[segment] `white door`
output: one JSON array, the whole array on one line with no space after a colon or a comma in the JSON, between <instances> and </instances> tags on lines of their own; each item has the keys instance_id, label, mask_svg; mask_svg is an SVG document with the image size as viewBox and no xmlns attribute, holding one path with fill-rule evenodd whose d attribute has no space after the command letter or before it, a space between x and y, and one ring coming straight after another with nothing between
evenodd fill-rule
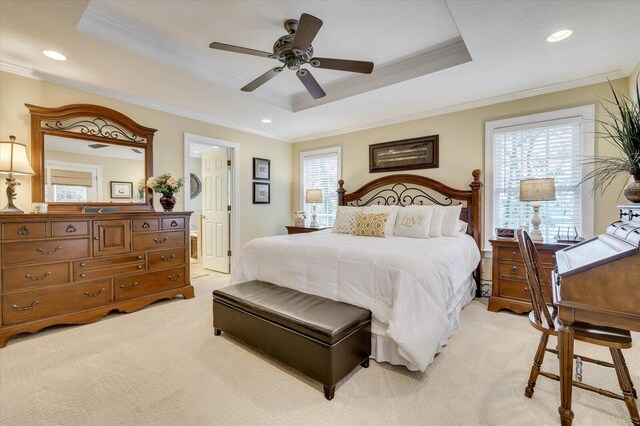
<instances>
[{"instance_id":1,"label":"white door","mask_svg":"<svg viewBox=\"0 0 640 426\"><path fill-rule=\"evenodd\" d=\"M230 272L229 248L230 232L229 228L230 224L229 199L228 155L226 149L217 149L212 152L203 153L202 160L203 193L202 222L202 263L204 268L226 273Z\"/></svg>"}]
</instances>

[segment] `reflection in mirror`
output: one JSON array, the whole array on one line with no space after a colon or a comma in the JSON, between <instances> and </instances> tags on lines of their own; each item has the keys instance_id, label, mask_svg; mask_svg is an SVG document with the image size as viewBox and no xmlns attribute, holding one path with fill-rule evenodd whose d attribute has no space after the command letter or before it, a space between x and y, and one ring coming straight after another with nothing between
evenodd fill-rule
<instances>
[{"instance_id":1,"label":"reflection in mirror","mask_svg":"<svg viewBox=\"0 0 640 426\"><path fill-rule=\"evenodd\" d=\"M45 202L71 202L75 203L96 202L127 202L134 203L145 202L145 189L139 190L139 184L145 180L145 148L138 146L127 146L48 135L44 136Z\"/></svg>"}]
</instances>

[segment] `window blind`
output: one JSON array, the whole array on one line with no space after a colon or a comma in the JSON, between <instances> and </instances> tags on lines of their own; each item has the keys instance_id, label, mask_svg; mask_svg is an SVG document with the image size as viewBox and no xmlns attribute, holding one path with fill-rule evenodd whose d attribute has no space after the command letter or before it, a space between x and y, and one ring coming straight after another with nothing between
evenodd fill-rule
<instances>
[{"instance_id":1,"label":"window blind","mask_svg":"<svg viewBox=\"0 0 640 426\"><path fill-rule=\"evenodd\" d=\"M302 180L302 201L307 218L307 222L310 222L312 208L311 204L307 204L304 199L306 190L311 189L321 189L323 194L323 202L317 205L317 220L320 227L332 227L334 222L338 204L337 191L337 187L339 164L339 156L337 151L318 154L301 154Z\"/></svg>"},{"instance_id":2,"label":"window blind","mask_svg":"<svg viewBox=\"0 0 640 426\"><path fill-rule=\"evenodd\" d=\"M80 186L91 187L93 186L92 173L90 172L73 171L69 170L51 169L51 184L58 185Z\"/></svg>"},{"instance_id":3,"label":"window blind","mask_svg":"<svg viewBox=\"0 0 640 426\"><path fill-rule=\"evenodd\" d=\"M556 200L541 202L540 216L542 220L541 231L545 240L552 241L559 231L564 235L575 227L579 235L584 235L581 212L583 207L581 189L573 190L581 179L581 165L582 121L579 117L495 129L493 136L493 227L503 227L515 229L523 225L529 225L533 212L530 202L519 201L519 187L521 179L542 178L554 178L556 190Z\"/></svg>"}]
</instances>

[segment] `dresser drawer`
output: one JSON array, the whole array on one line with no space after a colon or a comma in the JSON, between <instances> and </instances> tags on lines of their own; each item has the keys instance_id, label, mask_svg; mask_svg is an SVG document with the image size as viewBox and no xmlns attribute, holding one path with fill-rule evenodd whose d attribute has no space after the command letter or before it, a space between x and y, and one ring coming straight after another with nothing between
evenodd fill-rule
<instances>
[{"instance_id":1,"label":"dresser drawer","mask_svg":"<svg viewBox=\"0 0 640 426\"><path fill-rule=\"evenodd\" d=\"M165 230L171 230L184 229L185 227L185 219L183 218L163 218L162 221L162 229Z\"/></svg>"},{"instance_id":2,"label":"dresser drawer","mask_svg":"<svg viewBox=\"0 0 640 426\"><path fill-rule=\"evenodd\" d=\"M2 223L2 240L16 240L37 239L46 237L46 222L33 222L29 223Z\"/></svg>"},{"instance_id":3,"label":"dresser drawer","mask_svg":"<svg viewBox=\"0 0 640 426\"><path fill-rule=\"evenodd\" d=\"M133 236L133 243L134 251L157 250L178 247L184 247L184 241L185 235L184 231L181 232L178 231L174 232L158 232L143 234L138 234Z\"/></svg>"},{"instance_id":4,"label":"dresser drawer","mask_svg":"<svg viewBox=\"0 0 640 426\"><path fill-rule=\"evenodd\" d=\"M512 248L508 248L502 247L498 250L498 259L503 260L514 261L523 263L523 259L519 249L516 244L516 247ZM555 256L553 252L547 251L538 250L539 255L542 262L549 265L553 265Z\"/></svg>"},{"instance_id":5,"label":"dresser drawer","mask_svg":"<svg viewBox=\"0 0 640 426\"><path fill-rule=\"evenodd\" d=\"M168 289L183 287L186 281L186 269L183 267L132 276L119 278L115 279L115 299L118 300L133 298Z\"/></svg>"},{"instance_id":6,"label":"dresser drawer","mask_svg":"<svg viewBox=\"0 0 640 426\"><path fill-rule=\"evenodd\" d=\"M5 243L2 244L2 254L3 266L31 263L54 262L89 257L90 250L88 238L76 239L51 240Z\"/></svg>"},{"instance_id":7,"label":"dresser drawer","mask_svg":"<svg viewBox=\"0 0 640 426\"><path fill-rule=\"evenodd\" d=\"M74 272L80 272L92 269L101 269L107 267L120 265L128 263L140 262L146 260L146 254L142 253L138 253L136 254L129 254L109 257L105 258L87 259L74 262Z\"/></svg>"},{"instance_id":8,"label":"dresser drawer","mask_svg":"<svg viewBox=\"0 0 640 426\"><path fill-rule=\"evenodd\" d=\"M171 250L165 250L161 251L153 252L149 254L149 265L151 270L163 268L172 267L179 265L183 265L185 262L185 249L173 249Z\"/></svg>"},{"instance_id":9,"label":"dresser drawer","mask_svg":"<svg viewBox=\"0 0 640 426\"><path fill-rule=\"evenodd\" d=\"M133 220L133 232L137 232L156 231L160 229L159 223L160 223L159 219L155 218L149 218L147 219L137 219Z\"/></svg>"},{"instance_id":10,"label":"dresser drawer","mask_svg":"<svg viewBox=\"0 0 640 426\"><path fill-rule=\"evenodd\" d=\"M142 262L126 264L118 264L100 269L78 270L74 269L74 281L81 281L113 276L125 273L144 271L145 269L145 263L143 260Z\"/></svg>"},{"instance_id":11,"label":"dresser drawer","mask_svg":"<svg viewBox=\"0 0 640 426\"><path fill-rule=\"evenodd\" d=\"M2 272L2 292L8 292L25 289L52 285L66 283L70 282L69 263L52 263L54 264L37 265L33 265L9 268L5 268Z\"/></svg>"},{"instance_id":12,"label":"dresser drawer","mask_svg":"<svg viewBox=\"0 0 640 426\"><path fill-rule=\"evenodd\" d=\"M68 285L57 286L10 294L3 296L3 324L9 324L45 318L73 311L77 311L108 304L111 300L111 293L110 280L104 280Z\"/></svg>"},{"instance_id":13,"label":"dresser drawer","mask_svg":"<svg viewBox=\"0 0 640 426\"><path fill-rule=\"evenodd\" d=\"M89 225L88 221L61 221L59 222L51 222L51 237L82 236L89 235Z\"/></svg>"}]
</instances>

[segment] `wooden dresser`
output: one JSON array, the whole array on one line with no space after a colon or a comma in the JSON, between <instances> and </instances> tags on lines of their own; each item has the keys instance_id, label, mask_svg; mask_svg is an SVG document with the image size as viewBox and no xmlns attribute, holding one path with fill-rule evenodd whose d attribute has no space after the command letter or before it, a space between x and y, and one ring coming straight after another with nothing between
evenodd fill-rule
<instances>
[{"instance_id":1,"label":"wooden dresser","mask_svg":"<svg viewBox=\"0 0 640 426\"><path fill-rule=\"evenodd\" d=\"M488 310L496 312L503 308L518 313L528 312L532 309L529 295L526 290L527 286L524 263L516 240L510 238L489 240L492 246L492 293L489 299ZM569 246L568 244L550 243L534 243L543 263L543 268L550 280L552 270L555 266L555 252ZM550 288L545 288L546 294L551 299Z\"/></svg>"},{"instance_id":2,"label":"wooden dresser","mask_svg":"<svg viewBox=\"0 0 640 426\"><path fill-rule=\"evenodd\" d=\"M188 234L190 213L131 212L111 214L84 214L78 213L0 216L0 347L4 347L11 336L24 332L35 332L53 324L75 324L92 322L114 310L130 312L140 309L157 300L172 298L180 293L185 299L195 296L189 278Z\"/></svg>"}]
</instances>

